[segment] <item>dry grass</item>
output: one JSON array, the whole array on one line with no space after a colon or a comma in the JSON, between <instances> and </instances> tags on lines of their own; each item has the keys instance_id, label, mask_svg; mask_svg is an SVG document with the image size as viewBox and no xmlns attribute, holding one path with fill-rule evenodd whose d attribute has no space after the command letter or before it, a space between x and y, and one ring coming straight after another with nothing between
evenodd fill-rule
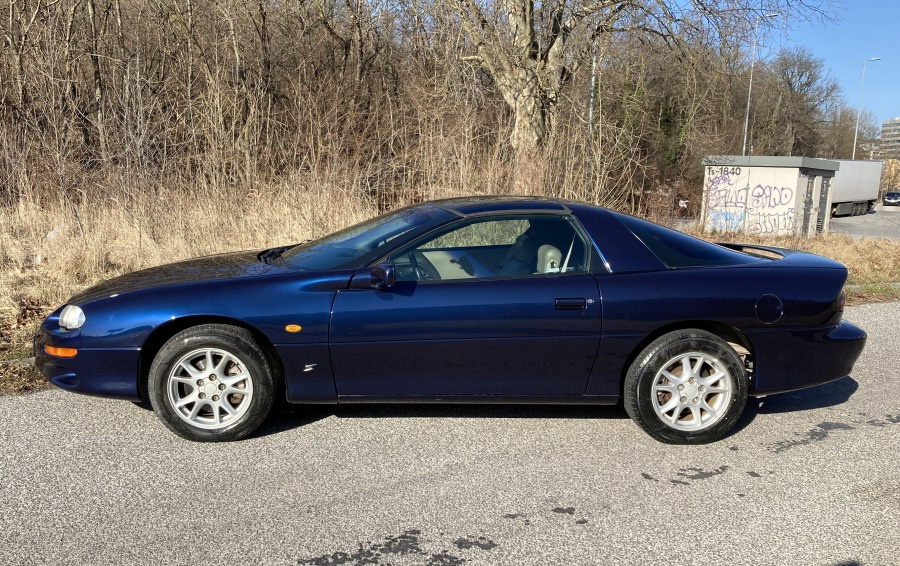
<instances>
[{"instance_id":1,"label":"dry grass","mask_svg":"<svg viewBox=\"0 0 900 566\"><path fill-rule=\"evenodd\" d=\"M31 338L43 318L75 293L99 281L139 269L193 257L222 252L270 247L300 242L367 219L379 213L374 203L337 171L319 176L313 172L302 178L290 178L272 185L257 183L245 188L221 191L207 187L168 183L139 182L121 178L110 179L86 192L57 199L46 196L46 191L32 191L45 197L24 198L12 206L0 206L0 395L20 393L46 388L46 384L33 368L4 362L31 357ZM434 188L416 196L429 199L452 196ZM406 204L400 199L394 206Z\"/></svg>"},{"instance_id":2,"label":"dry grass","mask_svg":"<svg viewBox=\"0 0 900 566\"><path fill-rule=\"evenodd\" d=\"M134 270L191 257L234 250L255 249L292 243L324 234L375 215L378 211L369 199L356 196L360 193L327 179L314 183L298 179L273 185L223 193L202 187L185 187L148 183L139 191L96 190L95 195L79 195L80 202L24 199L14 206L0 207L0 360L15 360L30 356L30 338L42 318L70 296L95 282ZM808 240L795 237L762 238L745 235L703 235L713 241L735 241L804 250L835 259L848 266L851 303L900 299L900 287L889 283L900 281L900 242L885 240L856 240L840 235L823 235ZM45 387L41 378L30 368L0 363L0 395L27 392ZM432 189L418 198L437 198L452 196ZM124 195L113 199L102 194Z\"/></svg>"},{"instance_id":3,"label":"dry grass","mask_svg":"<svg viewBox=\"0 0 900 566\"><path fill-rule=\"evenodd\" d=\"M818 235L812 238L804 238L797 236L770 236L766 237L755 235L729 233L725 234L695 234L711 241L754 244L800 250L831 258L848 267L848 285L861 285L900 281L900 241L884 239L873 239L857 240L842 234L827 233Z\"/></svg>"},{"instance_id":4,"label":"dry grass","mask_svg":"<svg viewBox=\"0 0 900 566\"><path fill-rule=\"evenodd\" d=\"M0 396L9 395L19 395L48 389L52 386L42 377L34 366L29 364L8 364L4 362L0 362Z\"/></svg>"},{"instance_id":5,"label":"dry grass","mask_svg":"<svg viewBox=\"0 0 900 566\"><path fill-rule=\"evenodd\" d=\"M230 195L215 194L202 188L184 189L159 186L125 199L86 198L76 206L23 201L11 208L0 209L0 319L16 315L24 300L47 306L61 303L76 291L102 279L150 266L185 258L227 251L260 248L299 241L372 216L376 211L371 204L339 191L311 190L286 184Z\"/></svg>"},{"instance_id":6,"label":"dry grass","mask_svg":"<svg viewBox=\"0 0 900 566\"><path fill-rule=\"evenodd\" d=\"M859 285L849 286L847 289L847 304L852 305L896 301L900 300L900 284L895 283L870 283Z\"/></svg>"},{"instance_id":7,"label":"dry grass","mask_svg":"<svg viewBox=\"0 0 900 566\"><path fill-rule=\"evenodd\" d=\"M16 315L0 319L0 395L20 394L38 391L49 387L49 383L40 375L32 364L20 361L31 356L31 337L37 329L41 321L46 314L46 310L38 306L34 301L23 301Z\"/></svg>"},{"instance_id":8,"label":"dry grass","mask_svg":"<svg viewBox=\"0 0 900 566\"><path fill-rule=\"evenodd\" d=\"M799 250L831 258L848 267L847 298L849 305L900 300L900 241L885 239L854 239L843 234L825 233L808 239L798 236L764 236L735 233L704 234L692 229L687 232L699 237L717 242L753 244Z\"/></svg>"}]
</instances>

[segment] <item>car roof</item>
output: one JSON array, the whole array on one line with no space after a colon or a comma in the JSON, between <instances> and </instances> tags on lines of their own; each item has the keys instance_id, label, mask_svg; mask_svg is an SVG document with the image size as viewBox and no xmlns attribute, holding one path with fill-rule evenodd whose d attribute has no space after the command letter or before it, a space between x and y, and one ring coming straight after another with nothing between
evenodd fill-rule
<instances>
[{"instance_id":1,"label":"car roof","mask_svg":"<svg viewBox=\"0 0 900 566\"><path fill-rule=\"evenodd\" d=\"M543 212L560 214L572 212L565 202L557 199L542 197L496 196L471 196L430 201L428 204L447 210L460 216L471 216L489 213L506 212Z\"/></svg>"}]
</instances>

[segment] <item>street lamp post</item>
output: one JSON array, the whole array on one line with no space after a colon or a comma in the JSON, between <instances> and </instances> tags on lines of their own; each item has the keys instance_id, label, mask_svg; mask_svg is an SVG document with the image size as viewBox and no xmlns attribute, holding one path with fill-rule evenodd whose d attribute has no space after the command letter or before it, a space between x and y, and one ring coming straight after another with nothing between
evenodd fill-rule
<instances>
[{"instance_id":1,"label":"street lamp post","mask_svg":"<svg viewBox=\"0 0 900 566\"><path fill-rule=\"evenodd\" d=\"M865 72L867 62L872 61L879 61L880 57L872 57L874 58L864 59L861 77L861 84L858 103L858 108L857 112L852 153L852 159L855 159L857 145L859 125L864 86Z\"/></svg>"},{"instance_id":2,"label":"street lamp post","mask_svg":"<svg viewBox=\"0 0 900 566\"><path fill-rule=\"evenodd\" d=\"M773 18L780 15L777 13L771 13L758 17L755 21L753 27L753 44L751 58L750 77L749 81L748 94L745 115L745 120L743 136L742 152L742 156L746 156L746 152L748 135L749 117L753 77L757 49L758 37L758 26L760 21L765 18Z\"/></svg>"}]
</instances>

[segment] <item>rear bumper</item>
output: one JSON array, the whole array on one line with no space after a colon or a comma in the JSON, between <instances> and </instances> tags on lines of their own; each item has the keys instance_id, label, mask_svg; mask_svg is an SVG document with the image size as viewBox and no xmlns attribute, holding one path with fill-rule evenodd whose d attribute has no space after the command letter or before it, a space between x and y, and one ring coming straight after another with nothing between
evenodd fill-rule
<instances>
[{"instance_id":1,"label":"rear bumper","mask_svg":"<svg viewBox=\"0 0 900 566\"><path fill-rule=\"evenodd\" d=\"M746 334L755 348L754 380L751 390L752 395L763 395L795 390L827 383L849 375L862 352L866 341L866 333L851 323L844 321L837 325L824 328L788 330L784 329L760 331Z\"/></svg>"},{"instance_id":2,"label":"rear bumper","mask_svg":"<svg viewBox=\"0 0 900 566\"><path fill-rule=\"evenodd\" d=\"M126 399L136 401L140 399L138 389L138 374L140 349L92 349L78 348L78 354L73 358L60 358L48 355L44 350L44 345L48 342L45 334L39 331L34 337L33 346L36 367L51 384L63 389L88 395Z\"/></svg>"}]
</instances>

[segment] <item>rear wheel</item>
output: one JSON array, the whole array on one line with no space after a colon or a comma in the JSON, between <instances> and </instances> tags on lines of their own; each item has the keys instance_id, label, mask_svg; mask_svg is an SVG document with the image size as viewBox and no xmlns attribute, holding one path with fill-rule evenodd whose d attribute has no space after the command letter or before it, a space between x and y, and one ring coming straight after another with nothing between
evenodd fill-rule
<instances>
[{"instance_id":1,"label":"rear wheel","mask_svg":"<svg viewBox=\"0 0 900 566\"><path fill-rule=\"evenodd\" d=\"M274 383L271 369L267 359L248 331L238 327L213 324L192 327L177 334L164 344L151 365L149 377L149 396L156 414L169 429L182 437L196 441L224 441L240 439L252 433L270 413L274 402Z\"/></svg>"},{"instance_id":2,"label":"rear wheel","mask_svg":"<svg viewBox=\"0 0 900 566\"><path fill-rule=\"evenodd\" d=\"M736 423L743 412L749 393L749 385L744 366L739 356L728 344L712 333L696 329L674 331L660 337L645 348L630 367L625 379L624 402L626 411L639 426L659 441L674 444L698 444L712 442L724 436Z\"/></svg>"}]
</instances>

